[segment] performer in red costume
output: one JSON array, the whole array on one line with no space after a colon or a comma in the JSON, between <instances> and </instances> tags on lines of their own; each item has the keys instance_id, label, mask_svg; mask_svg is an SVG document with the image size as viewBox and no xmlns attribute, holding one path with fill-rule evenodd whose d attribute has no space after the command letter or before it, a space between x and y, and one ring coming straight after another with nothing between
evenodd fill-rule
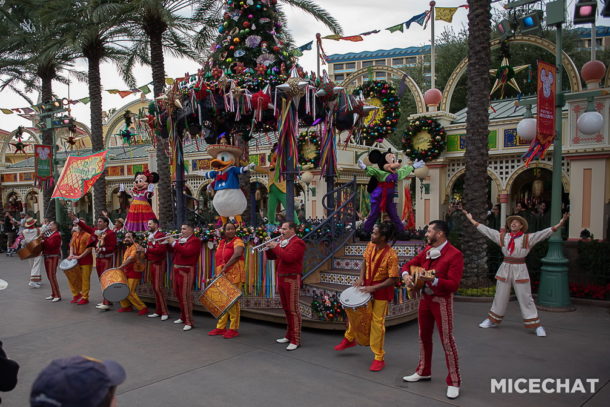
<instances>
[{"instance_id":1,"label":"performer in red costume","mask_svg":"<svg viewBox=\"0 0 610 407\"><path fill-rule=\"evenodd\" d=\"M57 302L61 300L61 296L56 274L57 272L57 268L61 255L61 244L62 242L60 233L58 231L58 224L54 221L50 221L47 227L48 235L44 234L42 235L43 240L42 249L43 253L45 270L50 283L52 292L50 296L45 299L50 300L53 302Z\"/></svg>"},{"instance_id":2,"label":"performer in red costume","mask_svg":"<svg viewBox=\"0 0 610 407\"><path fill-rule=\"evenodd\" d=\"M283 239L281 242L271 241L265 246L269 248L266 252L266 255L269 260L277 260L276 270L278 278L278 289L282 306L286 315L287 323L287 331L285 337L275 340L279 343L288 343L287 350L292 351L298 348L301 343L301 327L302 321L299 306L299 302L301 279L303 264L303 260L306 248L305 243L300 238L296 236L296 224L293 222L284 222L281 227L281 231Z\"/></svg>"},{"instance_id":3,"label":"performer in red costume","mask_svg":"<svg viewBox=\"0 0 610 407\"><path fill-rule=\"evenodd\" d=\"M422 380L431 380L432 338L435 322L438 328L440 338L444 348L446 362L449 373L446 378L448 398L453 399L458 398L461 381L458 362L458 355L453 334L453 295L458 289L463 272L463 254L447 240L449 229L446 221L436 220L429 223L426 235L429 246L402 267L404 282L409 286L412 282L409 272L411 266L418 266L428 270L435 269L435 276L430 278L424 278L425 284L419 304L418 316L420 347L420 357L416 372L411 375L403 377L405 382L416 382Z\"/></svg>"},{"instance_id":4,"label":"performer in red costume","mask_svg":"<svg viewBox=\"0 0 610 407\"><path fill-rule=\"evenodd\" d=\"M167 235L159 229L159 223L157 219L152 219L148 221L148 228L149 232L146 250L146 257L150 270L153 290L155 295L156 308L154 313L148 315L149 318L155 318L160 316L162 321L167 320L169 315L165 291L163 286L166 269L166 259L168 247L167 240L158 241Z\"/></svg>"},{"instance_id":5,"label":"performer in red costume","mask_svg":"<svg viewBox=\"0 0 610 407\"><path fill-rule=\"evenodd\" d=\"M192 292L197 264L200 255L201 245L201 240L193 234L194 229L192 225L186 224L181 225L181 237L177 240L173 238L168 238L168 242L172 247L174 254L173 262L174 284L174 292L179 301L181 312L181 317L173 322L176 324L185 324L182 330L187 331L193 329L192 308Z\"/></svg>"},{"instance_id":6,"label":"performer in red costume","mask_svg":"<svg viewBox=\"0 0 610 407\"><path fill-rule=\"evenodd\" d=\"M86 223L72 215L74 224L75 223L83 230L92 235L96 235L98 239L97 244L95 249L96 259L95 265L98 278L109 268L113 268L115 252L117 247L117 238L115 232L109 228L110 220L104 216L98 216L95 229L89 226ZM108 300L104 299L102 303L97 304L96 308L105 311L109 310L111 308L111 304Z\"/></svg>"}]
</instances>

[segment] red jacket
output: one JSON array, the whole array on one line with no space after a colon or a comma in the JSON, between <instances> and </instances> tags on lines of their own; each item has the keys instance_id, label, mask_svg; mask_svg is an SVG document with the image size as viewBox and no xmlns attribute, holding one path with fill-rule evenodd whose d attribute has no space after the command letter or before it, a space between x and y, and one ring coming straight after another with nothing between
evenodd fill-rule
<instances>
[{"instance_id":1,"label":"red jacket","mask_svg":"<svg viewBox=\"0 0 610 407\"><path fill-rule=\"evenodd\" d=\"M436 286L432 286L431 282L426 283L433 291L434 295L446 297L457 291L463 274L464 263L462 252L448 242L441 251L441 256L436 259L426 259L426 254L432 246L426 246L424 250L408 262L402 268L402 272L409 271L411 265L423 267L427 270L434 269L436 272L436 278L438 278L438 282Z\"/></svg>"},{"instance_id":2,"label":"red jacket","mask_svg":"<svg viewBox=\"0 0 610 407\"><path fill-rule=\"evenodd\" d=\"M107 228L104 234L103 244L100 251L99 255L108 255L114 253L116 249L117 245L117 240L116 233L109 228ZM94 236L96 236L96 230L88 225L82 221L79 221L78 224L81 229ZM97 237L101 240L101 235Z\"/></svg>"},{"instance_id":3,"label":"red jacket","mask_svg":"<svg viewBox=\"0 0 610 407\"><path fill-rule=\"evenodd\" d=\"M149 262L156 263L160 263L166 259L166 254L168 249L168 245L166 241L160 243L148 241L146 249L146 258ZM156 239L158 239L165 236L166 234L158 230L157 230L153 236Z\"/></svg>"},{"instance_id":4,"label":"red jacket","mask_svg":"<svg viewBox=\"0 0 610 407\"><path fill-rule=\"evenodd\" d=\"M56 231L43 240L42 246L43 248L43 255L61 255L61 244L62 242L60 232Z\"/></svg>"},{"instance_id":5,"label":"red jacket","mask_svg":"<svg viewBox=\"0 0 610 407\"><path fill-rule=\"evenodd\" d=\"M191 235L185 243L180 243L177 239L174 243L173 248L174 255L173 262L175 265L186 266L191 266L196 267L199 259L201 247L201 241L197 236Z\"/></svg>"},{"instance_id":6,"label":"red jacket","mask_svg":"<svg viewBox=\"0 0 610 407\"><path fill-rule=\"evenodd\" d=\"M279 245L264 252L269 260L277 260L277 267L276 267L278 276L294 274L302 275L303 264L303 260L306 248L304 241L297 236L293 236L290 240L287 246L283 248Z\"/></svg>"}]
</instances>

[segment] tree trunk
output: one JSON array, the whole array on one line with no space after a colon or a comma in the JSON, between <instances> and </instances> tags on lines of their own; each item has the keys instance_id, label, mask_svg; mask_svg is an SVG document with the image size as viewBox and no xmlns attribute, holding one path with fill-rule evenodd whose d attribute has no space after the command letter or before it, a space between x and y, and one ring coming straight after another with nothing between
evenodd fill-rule
<instances>
[{"instance_id":1,"label":"tree trunk","mask_svg":"<svg viewBox=\"0 0 610 407\"><path fill-rule=\"evenodd\" d=\"M98 152L104 150L104 146L102 120L102 101L100 67L100 57L88 57L88 82L90 102L91 138L92 148L93 152ZM93 196L95 212L94 219L101 215L101 211L106 209L106 184L105 173L103 173L94 185L93 190Z\"/></svg>"},{"instance_id":2,"label":"tree trunk","mask_svg":"<svg viewBox=\"0 0 610 407\"><path fill-rule=\"evenodd\" d=\"M490 7L490 0L469 0L468 24L469 30L468 49L467 84L467 105L468 113L467 118L465 150L465 167L464 206L478 221L484 221L486 217L488 192L487 182L489 117L490 83L489 75L490 63L490 22L491 18ZM485 236L475 231L470 222L464 222L462 249L464 253L465 265L463 285L467 287L480 286L487 274L487 246Z\"/></svg>"},{"instance_id":3,"label":"tree trunk","mask_svg":"<svg viewBox=\"0 0 610 407\"><path fill-rule=\"evenodd\" d=\"M173 208L173 202L168 152L168 140L160 137L157 140L156 152L157 166L157 171L159 175L159 180L157 188L159 203L159 220L162 228L167 228L174 223ZM165 83L165 76L163 51L161 33L155 33L150 35L150 49L154 94L155 98L164 93Z\"/></svg>"},{"instance_id":4,"label":"tree trunk","mask_svg":"<svg viewBox=\"0 0 610 407\"><path fill-rule=\"evenodd\" d=\"M55 218L55 202L50 199L53 191L53 185L48 181L44 183L43 194L43 217ZM51 101L53 97L52 92L52 77L41 76L42 85L41 94L42 102L46 102ZM57 151L54 147L54 129L45 129L42 133L42 144L51 146L53 154L53 162L50 164L55 167L54 163L56 158ZM54 176L58 176L58 174L54 174ZM46 118L42 119L46 121Z\"/></svg>"}]
</instances>

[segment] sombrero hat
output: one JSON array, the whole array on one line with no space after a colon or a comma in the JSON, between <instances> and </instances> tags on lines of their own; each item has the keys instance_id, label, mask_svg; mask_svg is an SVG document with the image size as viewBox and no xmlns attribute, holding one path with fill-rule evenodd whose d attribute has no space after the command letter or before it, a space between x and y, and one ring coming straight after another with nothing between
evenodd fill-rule
<instances>
[{"instance_id":1,"label":"sombrero hat","mask_svg":"<svg viewBox=\"0 0 610 407\"><path fill-rule=\"evenodd\" d=\"M37 220L31 217L27 217L29 218L26 218L24 225L27 228L29 228L35 225Z\"/></svg>"},{"instance_id":2,"label":"sombrero hat","mask_svg":"<svg viewBox=\"0 0 610 407\"><path fill-rule=\"evenodd\" d=\"M207 151L209 155L216 158L218 154L222 152L228 152L234 155L238 161L242 153L242 149L239 147L227 144L213 144L208 146Z\"/></svg>"},{"instance_id":3,"label":"sombrero hat","mask_svg":"<svg viewBox=\"0 0 610 407\"><path fill-rule=\"evenodd\" d=\"M527 232L528 227L528 223L526 219L520 216L516 215L512 215L507 218L506 223L506 229L510 231L510 224L513 220L517 220L519 222L524 226L521 230L523 233Z\"/></svg>"}]
</instances>

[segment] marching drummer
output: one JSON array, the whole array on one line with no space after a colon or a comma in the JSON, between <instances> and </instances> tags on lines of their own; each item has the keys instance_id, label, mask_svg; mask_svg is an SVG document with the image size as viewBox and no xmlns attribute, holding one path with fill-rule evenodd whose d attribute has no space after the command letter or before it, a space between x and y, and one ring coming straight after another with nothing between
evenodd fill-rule
<instances>
[{"instance_id":1,"label":"marching drummer","mask_svg":"<svg viewBox=\"0 0 610 407\"><path fill-rule=\"evenodd\" d=\"M245 266L244 251L245 247L244 242L240 238L236 236L236 226L232 223L228 222L224 226L223 230L224 234L223 238L220 242L215 255L217 275L224 274L234 286L235 285L239 290L245 281ZM209 336L222 335L226 339L230 339L239 335L240 311L239 301L236 301L226 313L218 320L216 328L208 333ZM230 321L229 330L225 328L230 317Z\"/></svg>"},{"instance_id":2,"label":"marching drummer","mask_svg":"<svg viewBox=\"0 0 610 407\"><path fill-rule=\"evenodd\" d=\"M372 294L372 313L371 317L369 343L371 350L374 354L374 359L370 366L369 371L381 371L385 366L384 357L385 317L388 311L389 302L394 299L394 286L399 276L398 257L396 252L388 243L395 234L394 226L389 221L374 226L371 236L371 241L367 246L363 255L364 259L361 265L359 278L355 281L354 285L360 287L362 291ZM356 345L356 337L361 336L357 331L363 329L362 324L354 324L348 323L348 327L340 344L335 346L334 350L341 351Z\"/></svg>"},{"instance_id":3,"label":"marching drummer","mask_svg":"<svg viewBox=\"0 0 610 407\"><path fill-rule=\"evenodd\" d=\"M117 245L117 240L116 233L109 228L110 220L104 216L98 216L96 223L96 229L89 226L84 222L76 217L75 215L71 214L74 223L79 226L83 230L92 235L97 235L97 244L95 250L96 259L95 264L98 279L108 268L112 268L114 263L114 258ZM95 308L106 311L110 309L111 304L108 300L103 299L102 303L97 304Z\"/></svg>"},{"instance_id":4,"label":"marching drummer","mask_svg":"<svg viewBox=\"0 0 610 407\"><path fill-rule=\"evenodd\" d=\"M288 344L286 350L291 351L295 350L301 345L301 329L302 321L299 306L300 289L304 255L306 247L304 242L296 234L296 224L293 222L284 222L281 227L282 241L278 242L274 240L268 242L266 246L268 250L264 252L269 260L276 260L277 264L276 268L278 277L278 289L280 296L280 300L286 316L287 324L287 331L285 337L276 340L277 343Z\"/></svg>"},{"instance_id":5,"label":"marching drummer","mask_svg":"<svg viewBox=\"0 0 610 407\"><path fill-rule=\"evenodd\" d=\"M187 331L193 329L192 308L192 291L201 248L201 240L193 234L194 230L193 226L189 224L183 224L181 227L181 236L177 240L172 237L168 237L168 242L172 247L174 254L173 264L174 282L173 280L175 294L178 299L181 312L181 317L173 322L176 324L185 324L182 330Z\"/></svg>"},{"instance_id":6,"label":"marching drummer","mask_svg":"<svg viewBox=\"0 0 610 407\"><path fill-rule=\"evenodd\" d=\"M127 278L127 284L129 288L129 293L128 297L120 302L121 307L117 312L129 312L133 311L132 306L138 310L138 315L148 315L148 309L138 296L136 290L141 278L145 265L140 259L144 257L144 248L135 242L135 237L133 232L128 232L124 235L123 242L126 248L122 263L119 267L125 274Z\"/></svg>"},{"instance_id":7,"label":"marching drummer","mask_svg":"<svg viewBox=\"0 0 610 407\"><path fill-rule=\"evenodd\" d=\"M58 230L58 224L54 221L49 221L47 224L47 233L43 233L42 253L43 252L45 270L50 283L52 292L50 296L45 299L50 300L53 302L57 302L61 300L61 296L56 274L59 260L61 256L61 236Z\"/></svg>"},{"instance_id":8,"label":"marching drummer","mask_svg":"<svg viewBox=\"0 0 610 407\"><path fill-rule=\"evenodd\" d=\"M77 260L79 266L65 272L73 298L70 302L79 305L85 305L89 303L90 281L90 277L92 269L93 261L92 251L97 241L96 237L84 231L76 224L72 228L72 235L70 243L70 249L69 260Z\"/></svg>"},{"instance_id":9,"label":"marching drummer","mask_svg":"<svg viewBox=\"0 0 610 407\"><path fill-rule=\"evenodd\" d=\"M148 228L149 232L146 250L146 257L150 270L153 290L155 295L156 308L154 313L148 315L149 318L155 318L160 316L162 321L168 320L169 314L165 291L163 286L165 278L166 266L166 259L168 247L167 241L165 233L159 230L159 221L155 218L148 220Z\"/></svg>"}]
</instances>

